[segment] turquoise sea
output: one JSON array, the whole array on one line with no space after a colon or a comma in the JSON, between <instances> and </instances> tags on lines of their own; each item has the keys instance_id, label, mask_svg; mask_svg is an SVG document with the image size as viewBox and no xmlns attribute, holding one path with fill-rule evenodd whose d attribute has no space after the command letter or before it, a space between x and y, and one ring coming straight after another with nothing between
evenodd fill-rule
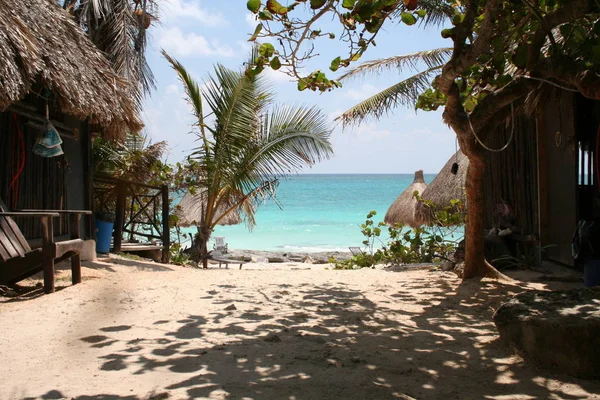
<instances>
[{"instance_id":1,"label":"turquoise sea","mask_svg":"<svg viewBox=\"0 0 600 400\"><path fill-rule=\"evenodd\" d=\"M285 180L281 180L277 192L277 197L281 208L272 199L267 199L258 209L256 216L256 225L251 232L243 224L234 226L218 226L212 236L224 236L230 248L272 251L308 252L331 251L348 251L348 246L362 246L363 237L360 231L360 225L364 222L369 211L377 210L376 221L382 220L387 210L400 193L404 191L413 181L414 174L378 174L374 175L360 174L304 174L292 176ZM425 173L425 179L428 184L436 175ZM195 227L189 230L195 232Z\"/></svg>"}]
</instances>

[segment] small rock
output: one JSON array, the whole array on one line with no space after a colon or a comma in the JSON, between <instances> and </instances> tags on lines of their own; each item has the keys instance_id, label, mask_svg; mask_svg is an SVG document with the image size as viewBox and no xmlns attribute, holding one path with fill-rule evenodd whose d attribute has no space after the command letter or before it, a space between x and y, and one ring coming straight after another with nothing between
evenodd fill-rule
<instances>
[{"instance_id":1,"label":"small rock","mask_svg":"<svg viewBox=\"0 0 600 400\"><path fill-rule=\"evenodd\" d=\"M597 366L600 355L600 288L585 288L566 291L528 291L517 295L507 302L502 304L495 313L493 318L500 335L501 342L514 346L526 360L531 360L543 366L584 379L600 379L600 371Z\"/></svg>"},{"instance_id":2,"label":"small rock","mask_svg":"<svg viewBox=\"0 0 600 400\"><path fill-rule=\"evenodd\" d=\"M302 259L303 264L304 263L313 264L315 260L310 256L308 255L306 256Z\"/></svg>"},{"instance_id":3,"label":"small rock","mask_svg":"<svg viewBox=\"0 0 600 400\"><path fill-rule=\"evenodd\" d=\"M19 294L13 289L6 286L0 285L0 295L8 297L17 297Z\"/></svg>"},{"instance_id":4,"label":"small rock","mask_svg":"<svg viewBox=\"0 0 600 400\"><path fill-rule=\"evenodd\" d=\"M453 263L449 261L444 261L446 262L441 263L440 268L444 271L453 271L455 266L454 263Z\"/></svg>"},{"instance_id":5,"label":"small rock","mask_svg":"<svg viewBox=\"0 0 600 400\"><path fill-rule=\"evenodd\" d=\"M237 310L236 306L233 304L230 305L225 308L225 310L229 311L233 310Z\"/></svg>"},{"instance_id":6,"label":"small rock","mask_svg":"<svg viewBox=\"0 0 600 400\"><path fill-rule=\"evenodd\" d=\"M281 340L279 336L273 332L268 333L263 339L264 341L269 342L280 342Z\"/></svg>"},{"instance_id":7,"label":"small rock","mask_svg":"<svg viewBox=\"0 0 600 400\"><path fill-rule=\"evenodd\" d=\"M463 276L465 263L464 265L464 261L463 263L460 263L456 264L453 270L454 273L460 278L464 277Z\"/></svg>"}]
</instances>

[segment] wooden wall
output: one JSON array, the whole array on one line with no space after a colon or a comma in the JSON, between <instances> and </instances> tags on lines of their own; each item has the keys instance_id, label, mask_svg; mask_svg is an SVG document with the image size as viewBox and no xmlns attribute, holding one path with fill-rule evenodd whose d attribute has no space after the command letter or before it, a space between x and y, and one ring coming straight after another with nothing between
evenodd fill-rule
<instances>
[{"instance_id":1,"label":"wooden wall","mask_svg":"<svg viewBox=\"0 0 600 400\"><path fill-rule=\"evenodd\" d=\"M513 224L521 229L524 235L538 235L538 227L537 158L536 124L534 119L518 115L515 119L514 136L508 147L500 152L486 152L486 159L485 189L486 197L486 218L485 225L488 229L494 227L498 220L497 205L506 203L514 216ZM498 126L496 133L492 136L487 144L491 149L500 149L509 142L512 128L512 124Z\"/></svg>"},{"instance_id":2,"label":"wooden wall","mask_svg":"<svg viewBox=\"0 0 600 400\"><path fill-rule=\"evenodd\" d=\"M65 154L51 158L46 158L35 155L32 151L35 140L41 129L42 123L26 116L13 113L10 109L0 114L0 195L11 209L91 209L91 197L89 185L90 160L87 124L62 116L55 111L50 118L59 121L66 126L78 129L79 136L77 141L73 135L64 134L64 130L59 129L63 141L62 148ZM40 223L34 218L21 218L17 222L29 240L41 237ZM55 236L68 234L68 218L62 218L55 225ZM82 226L82 233L86 238L91 236L90 221L85 217ZM23 158L24 162L22 172L15 179ZM43 114L38 111L26 110L27 113ZM21 143L24 147L24 151L21 150ZM71 128L69 133L74 133Z\"/></svg>"}]
</instances>

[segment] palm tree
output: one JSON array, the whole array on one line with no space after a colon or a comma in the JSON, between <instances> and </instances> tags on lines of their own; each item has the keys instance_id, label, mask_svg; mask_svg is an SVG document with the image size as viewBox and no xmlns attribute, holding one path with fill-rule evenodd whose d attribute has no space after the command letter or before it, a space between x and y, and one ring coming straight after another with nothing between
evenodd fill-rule
<instances>
[{"instance_id":1,"label":"palm tree","mask_svg":"<svg viewBox=\"0 0 600 400\"><path fill-rule=\"evenodd\" d=\"M420 51L415 53L368 61L350 70L341 76L339 80L344 81L365 76L369 74L379 75L381 72L396 69L401 73L408 69L416 73L412 76L395 84L372 96L349 109L337 118L342 121L343 125L359 124L368 118L378 119L399 106L414 107L418 100L420 94L431 87L431 83L436 74L449 59L452 54L452 48L440 48L436 49ZM446 0L418 0L418 7L426 12L426 17L422 21L423 26L433 25L438 26L449 21L454 15L454 10ZM411 12L416 6L417 0L413 1L400 1L396 3L392 17L398 19L403 12ZM425 68L421 68L424 64Z\"/></svg>"},{"instance_id":2,"label":"palm tree","mask_svg":"<svg viewBox=\"0 0 600 400\"><path fill-rule=\"evenodd\" d=\"M452 48L440 48L436 49L420 51L415 53L368 61L350 70L339 78L342 81L360 77L370 74L378 75L385 70L397 69L400 73L406 70L417 71L414 75L395 84L364 100L343 113L337 119L341 120L344 125L359 124L368 118L378 119L398 106L414 107L418 100L420 94L431 87L431 83L437 72L441 70L452 54ZM423 64L425 69L419 69Z\"/></svg>"},{"instance_id":3,"label":"palm tree","mask_svg":"<svg viewBox=\"0 0 600 400\"><path fill-rule=\"evenodd\" d=\"M263 76L246 76L243 71L231 70L217 63L214 68L214 74L207 79L201 88L181 64L163 51L164 55L178 74L195 117L199 146L191 155L189 164L194 180L194 186L202 204L201 214L195 218L198 230L191 251L192 258L196 260L202 259L206 268L208 251L207 244L214 227L233 213L237 213L250 229L255 223L254 215L257 207L266 196L274 196L278 178L327 158L333 153L329 139L331 131L326 115L316 108L281 106L273 103L274 95L265 84ZM251 61L257 57L256 47L252 52Z\"/></svg>"},{"instance_id":4,"label":"palm tree","mask_svg":"<svg viewBox=\"0 0 600 400\"><path fill-rule=\"evenodd\" d=\"M142 108L144 95L150 92L155 86L153 74L146 61L145 52L147 41L146 31L158 13L155 0L58 0L64 9L68 11L87 34L94 44L105 53L115 72L131 83L131 95L138 105L140 111Z\"/></svg>"},{"instance_id":5,"label":"palm tree","mask_svg":"<svg viewBox=\"0 0 600 400\"><path fill-rule=\"evenodd\" d=\"M166 164L162 161L168 148L166 140L152 143L146 134L129 133L121 143L99 137L94 140L92 152L96 174L130 180L151 185L157 185L164 184L166 180L165 173L167 168Z\"/></svg>"}]
</instances>

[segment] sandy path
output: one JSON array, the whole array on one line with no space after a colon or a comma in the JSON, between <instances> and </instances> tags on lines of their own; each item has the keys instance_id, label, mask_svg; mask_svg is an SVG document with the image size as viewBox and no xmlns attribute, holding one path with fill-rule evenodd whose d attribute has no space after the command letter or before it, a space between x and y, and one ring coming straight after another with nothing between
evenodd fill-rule
<instances>
[{"instance_id":1,"label":"sandy path","mask_svg":"<svg viewBox=\"0 0 600 400\"><path fill-rule=\"evenodd\" d=\"M458 287L459 282L452 273L424 271L394 272L378 270L345 271L292 269L285 265L276 267L247 266L242 270L196 270L123 260L120 265L96 262L84 270L85 283L48 295L20 301L0 300L0 399L49 398L104 399L188 398L277 399L373 399L396 398L439 399L549 399L600 398L600 382L578 380L534 368L499 345L491 316L500 301L526 287L488 282ZM236 310L225 310L234 303Z\"/></svg>"}]
</instances>

